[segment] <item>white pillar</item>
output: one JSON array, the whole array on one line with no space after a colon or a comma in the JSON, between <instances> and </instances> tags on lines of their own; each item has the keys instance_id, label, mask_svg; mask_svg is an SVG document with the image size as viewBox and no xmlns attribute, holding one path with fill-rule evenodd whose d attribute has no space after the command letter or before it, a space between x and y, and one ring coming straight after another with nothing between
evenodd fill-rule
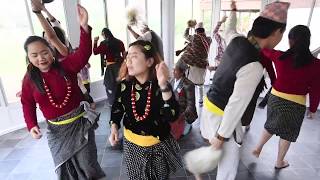
<instances>
[{"instance_id":1,"label":"white pillar","mask_svg":"<svg viewBox=\"0 0 320 180\"><path fill-rule=\"evenodd\" d=\"M79 46L80 32L80 25L78 21L77 8L77 6L78 0L63 0L66 21L67 29L69 40L73 48L75 48ZM90 17L90 13L89 15L89 18L93 18L95 17Z\"/></svg>"},{"instance_id":2,"label":"white pillar","mask_svg":"<svg viewBox=\"0 0 320 180\"><path fill-rule=\"evenodd\" d=\"M210 34L212 38L213 37L213 33L212 35L214 28L219 21L220 19L221 2L221 0L214 0L216 1L212 1L212 7L211 22L212 28L211 26L211 30Z\"/></svg>"},{"instance_id":3,"label":"white pillar","mask_svg":"<svg viewBox=\"0 0 320 180\"><path fill-rule=\"evenodd\" d=\"M161 14L162 16L161 21L162 27L161 25L162 31L162 39L163 43L164 59L165 63L167 64L171 72L173 66L174 68L174 49L175 29L175 0L162 0L161 3Z\"/></svg>"}]
</instances>

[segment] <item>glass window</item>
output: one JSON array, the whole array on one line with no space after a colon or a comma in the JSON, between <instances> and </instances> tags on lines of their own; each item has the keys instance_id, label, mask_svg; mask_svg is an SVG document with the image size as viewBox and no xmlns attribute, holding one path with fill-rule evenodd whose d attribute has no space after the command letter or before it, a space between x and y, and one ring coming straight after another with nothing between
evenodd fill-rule
<instances>
[{"instance_id":1,"label":"glass window","mask_svg":"<svg viewBox=\"0 0 320 180\"><path fill-rule=\"evenodd\" d=\"M147 14L148 22L148 26L155 32L156 32L160 37L162 33L161 28L161 0L147 0L147 6L148 16Z\"/></svg>"},{"instance_id":2,"label":"glass window","mask_svg":"<svg viewBox=\"0 0 320 180\"><path fill-rule=\"evenodd\" d=\"M175 50L179 50L184 48L185 44L184 45L185 40L183 36L184 34L184 32L187 27L187 21L191 19L192 19L192 9L193 5L192 4L192 0L176 0L175 3ZM179 60L178 59L177 55L176 57L175 55L175 61Z\"/></svg>"},{"instance_id":3,"label":"glass window","mask_svg":"<svg viewBox=\"0 0 320 180\"><path fill-rule=\"evenodd\" d=\"M259 16L259 12L261 7L261 1L254 0L250 1L246 0L247 1L238 1L236 2L237 8L237 30L240 34L247 35L247 34L251 28L254 20ZM221 7L222 11L220 14L220 19L224 16L229 16L230 14L230 1L223 0L221 4ZM225 23L222 28L223 30L225 27Z\"/></svg>"},{"instance_id":4,"label":"glass window","mask_svg":"<svg viewBox=\"0 0 320 180\"><path fill-rule=\"evenodd\" d=\"M87 9L89 16L89 20L88 24L92 27L92 38L99 36L99 40L98 45L103 39L101 35L101 33L102 29L106 27L105 21L104 4L103 0L96 0L95 3L92 3L92 0L81 0L81 4ZM91 66L89 70L90 70L90 74L91 82L100 80L104 77L101 74L100 55L96 55L92 54L89 62Z\"/></svg>"},{"instance_id":5,"label":"glass window","mask_svg":"<svg viewBox=\"0 0 320 180\"><path fill-rule=\"evenodd\" d=\"M120 39L124 44L126 48L127 45L127 21L125 17L125 11L126 13L125 4L125 0L108 0L107 3L108 23L108 25L111 31L116 38Z\"/></svg>"},{"instance_id":6,"label":"glass window","mask_svg":"<svg viewBox=\"0 0 320 180\"><path fill-rule=\"evenodd\" d=\"M46 9L58 20L60 21L62 28L63 29L67 32L66 26L66 22L65 18L63 2L57 0L50 3L45 4ZM35 34L35 35L42 36L43 30L43 29L38 19L34 13L32 12L31 5L31 1L28 1L30 9L33 26ZM45 13L42 14L46 17L47 17Z\"/></svg>"},{"instance_id":7,"label":"glass window","mask_svg":"<svg viewBox=\"0 0 320 180\"><path fill-rule=\"evenodd\" d=\"M310 25L311 37L311 41L310 50L315 50L315 49L320 47L320 26L319 22L320 12L320 0L317 0L314 8Z\"/></svg>"},{"instance_id":8,"label":"glass window","mask_svg":"<svg viewBox=\"0 0 320 180\"><path fill-rule=\"evenodd\" d=\"M2 43L0 56L2 63L0 67L0 75L6 95L6 97L9 103L21 100L14 95L21 90L21 85L22 79L26 71L26 53L24 52L23 45L27 37L32 33L29 23L27 14L25 1L17 0L7 0L7 2L3 2L0 8L0 38ZM11 11L14 6L14 13Z\"/></svg>"},{"instance_id":9,"label":"glass window","mask_svg":"<svg viewBox=\"0 0 320 180\"><path fill-rule=\"evenodd\" d=\"M312 5L313 0L306 0L302 1L298 0L287 0L287 2L290 2L290 7L288 11L287 22L286 30L281 41L276 47L275 49L284 50L288 49L289 45L288 44L288 33L293 26L301 24L302 25L307 25L308 21L308 18L310 13L310 9Z\"/></svg>"},{"instance_id":10,"label":"glass window","mask_svg":"<svg viewBox=\"0 0 320 180\"><path fill-rule=\"evenodd\" d=\"M205 29L207 34L210 35L210 34L212 27L211 23L212 11L212 0L193 0L193 9L192 13L193 19L196 19L198 23L199 22L203 22L204 26Z\"/></svg>"}]
</instances>

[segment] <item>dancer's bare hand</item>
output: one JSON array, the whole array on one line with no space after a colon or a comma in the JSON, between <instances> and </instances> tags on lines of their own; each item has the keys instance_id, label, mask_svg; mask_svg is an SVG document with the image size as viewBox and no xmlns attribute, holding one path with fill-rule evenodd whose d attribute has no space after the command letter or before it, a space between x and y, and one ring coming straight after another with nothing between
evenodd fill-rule
<instances>
[{"instance_id":1,"label":"dancer's bare hand","mask_svg":"<svg viewBox=\"0 0 320 180\"><path fill-rule=\"evenodd\" d=\"M156 73L159 87L162 88L168 87L167 86L169 78L169 70L167 66L164 62L160 62L162 63L157 64L155 68L156 68Z\"/></svg>"},{"instance_id":2,"label":"dancer's bare hand","mask_svg":"<svg viewBox=\"0 0 320 180\"><path fill-rule=\"evenodd\" d=\"M111 133L109 137L109 141L111 145L111 146L115 146L119 141L118 128L116 124L112 124L111 129Z\"/></svg>"},{"instance_id":3,"label":"dancer's bare hand","mask_svg":"<svg viewBox=\"0 0 320 180\"><path fill-rule=\"evenodd\" d=\"M31 128L30 132L31 136L35 139L40 139L42 136L41 132L38 126L34 126L36 127Z\"/></svg>"},{"instance_id":4,"label":"dancer's bare hand","mask_svg":"<svg viewBox=\"0 0 320 180\"><path fill-rule=\"evenodd\" d=\"M78 6L78 14L79 22L82 28L87 32L89 31L88 28L88 13L86 9L82 6L79 3Z\"/></svg>"},{"instance_id":5,"label":"dancer's bare hand","mask_svg":"<svg viewBox=\"0 0 320 180\"><path fill-rule=\"evenodd\" d=\"M210 140L210 144L216 149L221 149L223 145L224 141L219 140L217 137L215 137Z\"/></svg>"},{"instance_id":6,"label":"dancer's bare hand","mask_svg":"<svg viewBox=\"0 0 320 180\"><path fill-rule=\"evenodd\" d=\"M227 16L223 16L222 20L221 18L221 23L222 23L226 22L227 18Z\"/></svg>"},{"instance_id":7,"label":"dancer's bare hand","mask_svg":"<svg viewBox=\"0 0 320 180\"><path fill-rule=\"evenodd\" d=\"M233 9L237 9L236 2L234 1L232 1L230 6L232 10Z\"/></svg>"},{"instance_id":8,"label":"dancer's bare hand","mask_svg":"<svg viewBox=\"0 0 320 180\"><path fill-rule=\"evenodd\" d=\"M44 10L44 6L41 2L41 0L31 0L32 11L40 11Z\"/></svg>"}]
</instances>

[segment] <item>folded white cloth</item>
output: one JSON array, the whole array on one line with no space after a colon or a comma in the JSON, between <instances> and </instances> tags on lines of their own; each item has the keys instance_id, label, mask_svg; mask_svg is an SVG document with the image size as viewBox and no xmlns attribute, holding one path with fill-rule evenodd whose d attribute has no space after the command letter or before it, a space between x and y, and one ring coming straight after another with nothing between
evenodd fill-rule
<instances>
[{"instance_id":1,"label":"folded white cloth","mask_svg":"<svg viewBox=\"0 0 320 180\"><path fill-rule=\"evenodd\" d=\"M219 162L222 155L222 150L217 150L212 146L205 146L207 147L203 147L187 152L184 158L186 166L186 167L189 171L195 175L199 175L203 173L209 172L217 167Z\"/></svg>"}]
</instances>

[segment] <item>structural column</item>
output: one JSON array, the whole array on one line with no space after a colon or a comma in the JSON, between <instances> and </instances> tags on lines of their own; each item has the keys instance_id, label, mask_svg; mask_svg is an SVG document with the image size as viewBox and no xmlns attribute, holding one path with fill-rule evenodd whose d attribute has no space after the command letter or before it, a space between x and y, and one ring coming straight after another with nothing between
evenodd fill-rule
<instances>
[{"instance_id":1,"label":"structural column","mask_svg":"<svg viewBox=\"0 0 320 180\"><path fill-rule=\"evenodd\" d=\"M161 21L162 27L161 25L162 31L162 39L163 43L164 59L165 63L168 65L170 72L174 66L174 49L175 29L175 0L162 0L161 3L161 17L162 15Z\"/></svg>"},{"instance_id":2,"label":"structural column","mask_svg":"<svg viewBox=\"0 0 320 180\"><path fill-rule=\"evenodd\" d=\"M69 40L73 48L75 48L79 46L80 32L80 25L78 21L77 8L77 6L78 0L63 0L64 7L65 13L66 22L68 35ZM90 17L90 13L89 15L89 18L93 18L95 17Z\"/></svg>"}]
</instances>

